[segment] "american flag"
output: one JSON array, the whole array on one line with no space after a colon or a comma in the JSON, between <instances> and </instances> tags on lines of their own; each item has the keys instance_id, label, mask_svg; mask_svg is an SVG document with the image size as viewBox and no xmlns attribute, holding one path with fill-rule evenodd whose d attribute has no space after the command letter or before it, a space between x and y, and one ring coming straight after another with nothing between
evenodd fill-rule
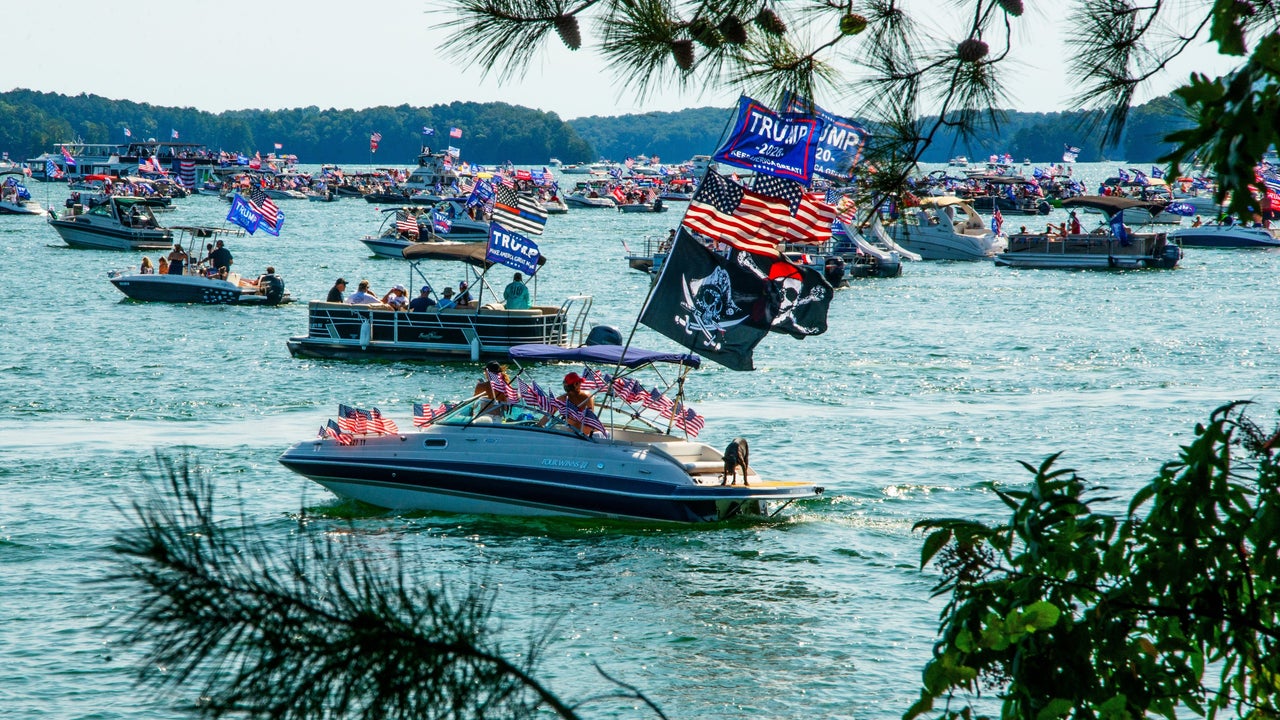
<instances>
[{"instance_id":1,"label":"american flag","mask_svg":"<svg viewBox=\"0 0 1280 720\"><path fill-rule=\"evenodd\" d=\"M654 388L647 393L643 399L643 404L645 408L656 410L662 413L669 412L673 406L673 402L668 398L658 389Z\"/></svg>"},{"instance_id":2,"label":"american flag","mask_svg":"<svg viewBox=\"0 0 1280 720\"><path fill-rule=\"evenodd\" d=\"M369 423L372 431L380 435L385 434L398 434L398 426L394 421L386 417L375 407L369 411L370 417Z\"/></svg>"},{"instance_id":3,"label":"american flag","mask_svg":"<svg viewBox=\"0 0 1280 720\"><path fill-rule=\"evenodd\" d=\"M648 394L643 387L637 382L628 378L616 378L613 383L615 395L624 401L632 404L643 401Z\"/></svg>"},{"instance_id":4,"label":"american flag","mask_svg":"<svg viewBox=\"0 0 1280 720\"><path fill-rule=\"evenodd\" d=\"M593 431L603 434L607 434L605 427L598 417L590 408L583 410L581 422L583 426Z\"/></svg>"},{"instance_id":5,"label":"american flag","mask_svg":"<svg viewBox=\"0 0 1280 720\"><path fill-rule=\"evenodd\" d=\"M171 139L175 140L179 139L179 132L175 129L171 129Z\"/></svg>"},{"instance_id":6,"label":"american flag","mask_svg":"<svg viewBox=\"0 0 1280 720\"><path fill-rule=\"evenodd\" d=\"M757 193L784 200L788 203L790 215L794 218L795 223L789 223L783 229L787 242L812 244L820 244L830 240L830 228L837 215L835 207L822 196L815 193L807 193L802 185L795 181L779 177L762 175L756 177L753 188Z\"/></svg>"},{"instance_id":7,"label":"american flag","mask_svg":"<svg viewBox=\"0 0 1280 720\"><path fill-rule=\"evenodd\" d=\"M785 230L793 226L799 227L789 212L787 203L754 192L709 171L691 201L681 226L715 240L724 242L738 249L757 254L775 256L779 254L778 243L787 240Z\"/></svg>"},{"instance_id":8,"label":"american flag","mask_svg":"<svg viewBox=\"0 0 1280 720\"><path fill-rule=\"evenodd\" d=\"M342 445L352 445L355 441L354 437L349 433L340 428L340 424L334 422L331 418L321 432L326 432L327 436L332 438Z\"/></svg>"},{"instance_id":9,"label":"american flag","mask_svg":"<svg viewBox=\"0 0 1280 720\"><path fill-rule=\"evenodd\" d=\"M62 177L63 175L62 171L56 166L52 159L46 159L45 172L46 177L57 179Z\"/></svg>"},{"instance_id":10,"label":"american flag","mask_svg":"<svg viewBox=\"0 0 1280 720\"><path fill-rule=\"evenodd\" d=\"M451 138L461 138L463 133L461 129L456 127L452 127L449 134Z\"/></svg>"},{"instance_id":11,"label":"american flag","mask_svg":"<svg viewBox=\"0 0 1280 720\"><path fill-rule=\"evenodd\" d=\"M362 410L340 403L338 412L337 425L345 432L356 434L364 434L368 432L368 414Z\"/></svg>"},{"instance_id":12,"label":"american flag","mask_svg":"<svg viewBox=\"0 0 1280 720\"><path fill-rule=\"evenodd\" d=\"M497 189L492 219L510 230L536 235L542 235L548 215L535 198L519 193L505 185Z\"/></svg>"},{"instance_id":13,"label":"american flag","mask_svg":"<svg viewBox=\"0 0 1280 720\"><path fill-rule=\"evenodd\" d=\"M372 133L370 138L372 142L380 142L382 138L381 133L377 132Z\"/></svg>"},{"instance_id":14,"label":"american flag","mask_svg":"<svg viewBox=\"0 0 1280 720\"><path fill-rule=\"evenodd\" d=\"M566 419L580 424L583 423L584 417L583 410L572 402L567 400L561 404L560 411L562 416Z\"/></svg>"},{"instance_id":15,"label":"american flag","mask_svg":"<svg viewBox=\"0 0 1280 720\"><path fill-rule=\"evenodd\" d=\"M994 234L1000 235L1004 220L1003 216L998 206L995 209L991 222L991 229Z\"/></svg>"},{"instance_id":16,"label":"american flag","mask_svg":"<svg viewBox=\"0 0 1280 720\"><path fill-rule=\"evenodd\" d=\"M534 407L539 407L541 397L545 394L542 390L536 383L530 384L519 378L517 380L517 388L522 401L527 405Z\"/></svg>"},{"instance_id":17,"label":"american flag","mask_svg":"<svg viewBox=\"0 0 1280 720\"><path fill-rule=\"evenodd\" d=\"M696 437L704 427L705 423L704 418L689 407L681 404L674 416L674 423L679 429L684 430L690 437Z\"/></svg>"},{"instance_id":18,"label":"american flag","mask_svg":"<svg viewBox=\"0 0 1280 720\"><path fill-rule=\"evenodd\" d=\"M417 218L403 211L398 211L396 217L396 229L416 238L419 234Z\"/></svg>"},{"instance_id":19,"label":"american flag","mask_svg":"<svg viewBox=\"0 0 1280 720\"><path fill-rule=\"evenodd\" d=\"M265 224L273 228L277 225L279 216L279 210L275 203L267 196L260 185L255 184L250 187L249 201L261 215Z\"/></svg>"},{"instance_id":20,"label":"american flag","mask_svg":"<svg viewBox=\"0 0 1280 720\"><path fill-rule=\"evenodd\" d=\"M514 402L520 399L520 394L518 390L510 385L503 377L501 373L491 373L486 371L485 376L494 394L504 396L510 402Z\"/></svg>"},{"instance_id":21,"label":"american flag","mask_svg":"<svg viewBox=\"0 0 1280 720\"><path fill-rule=\"evenodd\" d=\"M448 409L447 404L441 404L437 409L420 403L415 403L413 407L414 418L413 419L413 424L418 427L425 427L433 423L435 419L441 417Z\"/></svg>"},{"instance_id":22,"label":"american flag","mask_svg":"<svg viewBox=\"0 0 1280 720\"><path fill-rule=\"evenodd\" d=\"M583 379L581 385L582 390L587 391L597 391L607 389L611 383L609 378L603 375L594 369L589 367L584 367L582 374Z\"/></svg>"}]
</instances>

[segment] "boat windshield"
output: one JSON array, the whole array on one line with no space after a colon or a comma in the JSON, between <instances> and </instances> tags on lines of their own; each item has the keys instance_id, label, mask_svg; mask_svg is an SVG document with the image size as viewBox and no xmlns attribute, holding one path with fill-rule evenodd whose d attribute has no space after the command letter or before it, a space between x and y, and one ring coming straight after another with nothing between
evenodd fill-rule
<instances>
[{"instance_id":1,"label":"boat windshield","mask_svg":"<svg viewBox=\"0 0 1280 720\"><path fill-rule=\"evenodd\" d=\"M508 427L523 427L575 434L581 434L568 425L560 415L547 413L536 407L520 402L496 402L483 395L478 395L453 408L441 419L436 421L437 425L463 426L472 424L497 425Z\"/></svg>"}]
</instances>

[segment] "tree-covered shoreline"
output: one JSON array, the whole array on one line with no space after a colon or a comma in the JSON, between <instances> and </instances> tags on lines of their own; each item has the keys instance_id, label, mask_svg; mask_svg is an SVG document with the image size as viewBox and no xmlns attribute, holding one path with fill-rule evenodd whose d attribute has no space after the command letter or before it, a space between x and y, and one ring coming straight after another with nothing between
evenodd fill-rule
<instances>
[{"instance_id":1,"label":"tree-covered shoreline","mask_svg":"<svg viewBox=\"0 0 1280 720\"><path fill-rule=\"evenodd\" d=\"M631 157L644 153L675 162L715 150L731 114L731 108L705 107L617 116L592 116L563 121L557 114L503 103L456 102L423 107L406 104L359 109L322 109L316 106L278 110L246 109L213 113L189 107L167 107L84 94L72 96L21 89L0 93L0 149L19 161L49 150L58 142L125 143L125 127L135 139L169 139L175 129L183 140L233 152L271 152L279 142L282 152L296 155L304 162L367 163L401 166L412 161L422 146L459 146L468 160L480 163L544 164L554 156L567 163ZM1127 130L1119 145L1100 148L1088 114L1082 111L1046 113L1007 111L1000 126L984 128L967 141L944 132L922 156L922 162L945 162L956 154L979 160L994 152L1045 164L1059 159L1065 144L1081 147L1079 162L1118 160L1146 163L1154 161L1173 147L1162 138L1191 124L1181 104L1167 97L1133 108ZM369 136L376 132L383 136L376 153L369 153ZM463 138L450 138L450 129L462 129ZM434 135L423 135L423 128L433 129Z\"/></svg>"}]
</instances>

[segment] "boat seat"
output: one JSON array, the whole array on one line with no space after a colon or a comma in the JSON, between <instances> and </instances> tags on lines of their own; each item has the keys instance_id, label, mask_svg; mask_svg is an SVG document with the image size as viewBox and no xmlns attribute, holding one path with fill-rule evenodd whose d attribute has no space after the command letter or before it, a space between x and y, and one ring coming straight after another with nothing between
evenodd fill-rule
<instances>
[{"instance_id":1,"label":"boat seat","mask_svg":"<svg viewBox=\"0 0 1280 720\"><path fill-rule=\"evenodd\" d=\"M722 461L698 461L696 462L684 462L683 466L686 471L692 474L717 473L723 472L724 464Z\"/></svg>"}]
</instances>

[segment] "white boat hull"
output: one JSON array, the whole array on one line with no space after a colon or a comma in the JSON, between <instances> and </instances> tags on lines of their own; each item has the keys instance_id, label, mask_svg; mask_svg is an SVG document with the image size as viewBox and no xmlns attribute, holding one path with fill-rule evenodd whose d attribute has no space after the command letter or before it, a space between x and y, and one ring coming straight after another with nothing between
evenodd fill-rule
<instances>
[{"instance_id":1,"label":"white boat hull","mask_svg":"<svg viewBox=\"0 0 1280 720\"><path fill-rule=\"evenodd\" d=\"M1228 248L1263 247L1280 247L1280 234L1277 230L1258 227L1247 228L1236 225L1215 225L1177 229L1169 234L1169 238L1186 247Z\"/></svg>"}]
</instances>

